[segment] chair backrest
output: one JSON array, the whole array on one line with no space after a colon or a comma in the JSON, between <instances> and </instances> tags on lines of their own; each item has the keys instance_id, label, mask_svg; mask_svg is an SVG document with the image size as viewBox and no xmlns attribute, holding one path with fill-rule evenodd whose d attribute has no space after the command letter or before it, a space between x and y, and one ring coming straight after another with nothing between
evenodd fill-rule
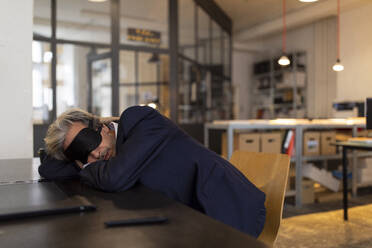
<instances>
[{"instance_id":1,"label":"chair backrest","mask_svg":"<svg viewBox=\"0 0 372 248\"><path fill-rule=\"evenodd\" d=\"M235 166L255 185L266 194L266 199L265 203L266 211L266 219L264 228L258 239L270 246L273 246L277 236L282 216L283 207L286 187L290 163L290 159L288 155L280 154L258 153L243 151L235 151L229 161Z\"/></svg>"}]
</instances>

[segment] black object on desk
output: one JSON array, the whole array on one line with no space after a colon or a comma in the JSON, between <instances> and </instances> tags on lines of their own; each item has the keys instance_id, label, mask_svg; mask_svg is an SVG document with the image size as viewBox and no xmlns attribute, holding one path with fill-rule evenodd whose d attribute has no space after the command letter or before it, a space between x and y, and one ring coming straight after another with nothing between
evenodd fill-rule
<instances>
[{"instance_id":1,"label":"black object on desk","mask_svg":"<svg viewBox=\"0 0 372 248\"><path fill-rule=\"evenodd\" d=\"M347 152L350 150L367 150L371 151L372 149L372 144L370 143L365 142L365 143L361 142L345 141L343 142L338 142L334 143L334 145L343 147L342 148L342 164L343 184L343 200L344 216L344 220L348 220L348 197L347 193L348 189L347 182L347 169L348 163Z\"/></svg>"},{"instance_id":2,"label":"black object on desk","mask_svg":"<svg viewBox=\"0 0 372 248\"><path fill-rule=\"evenodd\" d=\"M366 111L365 109L366 117L366 128L370 130L372 129L372 98L367 98L366 101L366 106L365 104Z\"/></svg>"},{"instance_id":3,"label":"black object on desk","mask_svg":"<svg viewBox=\"0 0 372 248\"><path fill-rule=\"evenodd\" d=\"M108 227L130 226L140 225L157 224L163 223L168 221L168 218L160 216L155 216L153 217L149 217L130 219L121 220L107 221L105 222L105 226Z\"/></svg>"},{"instance_id":4,"label":"black object on desk","mask_svg":"<svg viewBox=\"0 0 372 248\"><path fill-rule=\"evenodd\" d=\"M0 195L1 199L0 204L0 221L16 219L23 219L27 217L31 217L49 215L79 212L95 210L95 206L83 197L75 196L69 197L52 182L47 182L41 183L35 182L33 183L17 183L0 185Z\"/></svg>"}]
</instances>

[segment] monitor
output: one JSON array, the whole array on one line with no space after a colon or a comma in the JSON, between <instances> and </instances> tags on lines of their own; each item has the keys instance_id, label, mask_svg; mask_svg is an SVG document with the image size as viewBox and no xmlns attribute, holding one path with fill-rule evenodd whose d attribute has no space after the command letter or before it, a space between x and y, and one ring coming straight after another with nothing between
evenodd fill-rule
<instances>
[{"instance_id":1,"label":"monitor","mask_svg":"<svg viewBox=\"0 0 372 248\"><path fill-rule=\"evenodd\" d=\"M365 110L366 116L366 129L368 129L372 130L372 98L367 98L366 101L366 106L365 104L366 112Z\"/></svg>"}]
</instances>

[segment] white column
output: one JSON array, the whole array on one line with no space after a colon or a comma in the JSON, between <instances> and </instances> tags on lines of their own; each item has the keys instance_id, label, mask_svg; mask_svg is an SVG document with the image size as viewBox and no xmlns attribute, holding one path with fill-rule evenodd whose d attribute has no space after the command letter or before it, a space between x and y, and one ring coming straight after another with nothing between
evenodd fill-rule
<instances>
[{"instance_id":1,"label":"white column","mask_svg":"<svg viewBox=\"0 0 372 248\"><path fill-rule=\"evenodd\" d=\"M33 14L33 0L1 0L0 17L0 73L1 77L0 82L0 121L1 125L0 132L0 159L32 158L33 152L33 135L32 112L32 36Z\"/></svg>"}]
</instances>

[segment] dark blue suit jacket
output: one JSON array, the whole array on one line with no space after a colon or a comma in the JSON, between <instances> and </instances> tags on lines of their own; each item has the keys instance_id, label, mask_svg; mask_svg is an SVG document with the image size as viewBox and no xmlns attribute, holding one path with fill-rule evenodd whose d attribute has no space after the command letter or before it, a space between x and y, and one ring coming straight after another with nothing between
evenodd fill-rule
<instances>
[{"instance_id":1,"label":"dark blue suit jacket","mask_svg":"<svg viewBox=\"0 0 372 248\"><path fill-rule=\"evenodd\" d=\"M66 166L66 162L50 159L45 161L39 168L40 175L49 179L64 178L79 175L82 180L93 187L106 191L123 191L129 189L136 183L140 183L154 190L159 191L170 197L244 232L256 237L261 233L265 220L264 193L259 190L232 165L215 153L205 148L181 130L169 120L150 107L135 106L124 111L120 118L116 145L117 155L107 161L98 161L90 164L80 171L71 163Z\"/></svg>"}]
</instances>

